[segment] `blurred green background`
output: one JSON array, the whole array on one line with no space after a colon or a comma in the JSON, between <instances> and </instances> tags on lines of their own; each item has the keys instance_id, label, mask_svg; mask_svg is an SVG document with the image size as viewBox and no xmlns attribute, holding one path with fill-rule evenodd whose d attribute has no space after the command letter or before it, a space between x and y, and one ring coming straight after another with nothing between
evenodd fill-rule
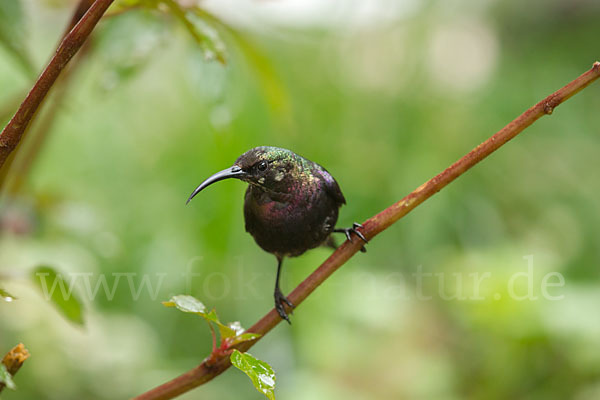
<instances>
[{"instance_id":1,"label":"blurred green background","mask_svg":"<svg viewBox=\"0 0 600 400\"><path fill-rule=\"evenodd\" d=\"M5 399L114 399L135 396L193 367L210 352L210 332L202 321L160 305L173 294L192 294L218 311L222 321L239 321L247 328L271 308L276 259L258 248L244 229L242 206L245 185L231 180L215 185L185 207L187 196L204 178L232 164L239 154L260 144L286 147L325 166L339 182L349 203L340 211L340 226L369 218L435 175L536 102L587 70L600 56L598 41L599 2L595 0L378 1L238 1L200 2L223 23L199 18L196 22L211 42L208 49L198 45L180 23L162 11L132 10L105 20L94 33L93 45L77 65L30 173L18 187L14 170L6 176L14 189L4 191L1 202L0 286L19 298L12 303L0 302L0 354L22 341L33 355L15 378L19 390L3 392ZM281 324L250 351L276 369L278 399L600 399L600 207L596 198L600 195L600 87L596 82L372 241L367 252L354 257L296 310L292 326ZM24 1L19 34L34 71L39 71L51 55L71 15L74 1ZM84 326L69 323L39 292L27 277L37 265L50 265L75 282L74 291L84 303ZM33 81L16 51L0 46L0 108L3 126ZM232 370L181 398L263 399L240 371ZM284 262L283 291L289 292L331 253L324 247ZM559 272L565 284L541 291L545 275ZM205 57L225 46L227 62L224 66ZM91 292L103 276L112 292ZM472 283L476 276L488 276L476 291Z\"/></svg>"}]
</instances>

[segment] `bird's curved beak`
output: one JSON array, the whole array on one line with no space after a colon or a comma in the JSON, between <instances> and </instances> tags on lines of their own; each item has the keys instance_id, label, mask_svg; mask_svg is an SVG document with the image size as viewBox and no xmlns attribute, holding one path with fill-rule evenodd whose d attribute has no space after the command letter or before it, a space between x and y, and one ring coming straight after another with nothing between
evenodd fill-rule
<instances>
[{"instance_id":1,"label":"bird's curved beak","mask_svg":"<svg viewBox=\"0 0 600 400\"><path fill-rule=\"evenodd\" d=\"M192 193L188 199L186 203L187 205L192 199L192 198L205 188L214 183L225 179L232 178L241 178L247 174L239 166L233 166L226 169L216 173L207 179L198 186Z\"/></svg>"}]
</instances>

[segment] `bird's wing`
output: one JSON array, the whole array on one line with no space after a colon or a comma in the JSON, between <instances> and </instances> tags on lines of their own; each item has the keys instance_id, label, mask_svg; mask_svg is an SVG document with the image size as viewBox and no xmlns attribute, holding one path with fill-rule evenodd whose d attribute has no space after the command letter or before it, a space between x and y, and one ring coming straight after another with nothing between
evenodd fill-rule
<instances>
[{"instance_id":1,"label":"bird's wing","mask_svg":"<svg viewBox=\"0 0 600 400\"><path fill-rule=\"evenodd\" d=\"M325 169L321 167L318 171L322 178L323 183L324 181L326 191L339 205L346 204L346 201L337 182Z\"/></svg>"}]
</instances>

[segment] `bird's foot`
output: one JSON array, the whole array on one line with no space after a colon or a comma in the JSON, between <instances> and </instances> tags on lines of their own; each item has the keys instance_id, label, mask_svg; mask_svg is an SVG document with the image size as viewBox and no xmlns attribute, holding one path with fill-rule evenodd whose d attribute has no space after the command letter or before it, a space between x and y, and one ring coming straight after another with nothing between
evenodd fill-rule
<instances>
[{"instance_id":1,"label":"bird's foot","mask_svg":"<svg viewBox=\"0 0 600 400\"><path fill-rule=\"evenodd\" d=\"M353 242L351 234L353 233L357 236L367 245L368 241L365 237L358 229L359 228L364 228L361 224L354 222L351 228L340 228L334 229L334 232L344 233L348 241ZM366 252L366 249L363 245L360 250L362 253Z\"/></svg>"},{"instance_id":2,"label":"bird's foot","mask_svg":"<svg viewBox=\"0 0 600 400\"><path fill-rule=\"evenodd\" d=\"M293 309L295 308L294 304L288 299L284 296L282 292L277 288L274 293L275 304L275 308L280 316L285 320L291 325L291 322L287 313L284 304L290 307L290 313L293 313Z\"/></svg>"}]
</instances>

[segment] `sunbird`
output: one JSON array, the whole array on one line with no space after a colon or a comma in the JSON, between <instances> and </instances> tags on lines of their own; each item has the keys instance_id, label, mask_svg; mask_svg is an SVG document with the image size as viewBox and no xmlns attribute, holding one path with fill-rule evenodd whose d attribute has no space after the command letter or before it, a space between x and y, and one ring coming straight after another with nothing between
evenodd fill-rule
<instances>
[{"instance_id":1,"label":"sunbird","mask_svg":"<svg viewBox=\"0 0 600 400\"><path fill-rule=\"evenodd\" d=\"M245 228L263 250L274 255L278 262L274 293L275 307L281 318L291 323L285 308L286 304L291 311L295 307L281 292L279 284L283 257L296 257L311 249L321 245L335 246L331 233L344 233L350 242L353 233L365 243L366 239L360 231L361 225L355 222L351 228L335 228L339 209L346 201L337 182L325 168L287 149L268 146L262 146L251 149L240 156L232 166L214 174L199 185L188 198L186 205L201 191L213 183L230 178L236 178L249 184L245 193L244 210Z\"/></svg>"}]
</instances>

